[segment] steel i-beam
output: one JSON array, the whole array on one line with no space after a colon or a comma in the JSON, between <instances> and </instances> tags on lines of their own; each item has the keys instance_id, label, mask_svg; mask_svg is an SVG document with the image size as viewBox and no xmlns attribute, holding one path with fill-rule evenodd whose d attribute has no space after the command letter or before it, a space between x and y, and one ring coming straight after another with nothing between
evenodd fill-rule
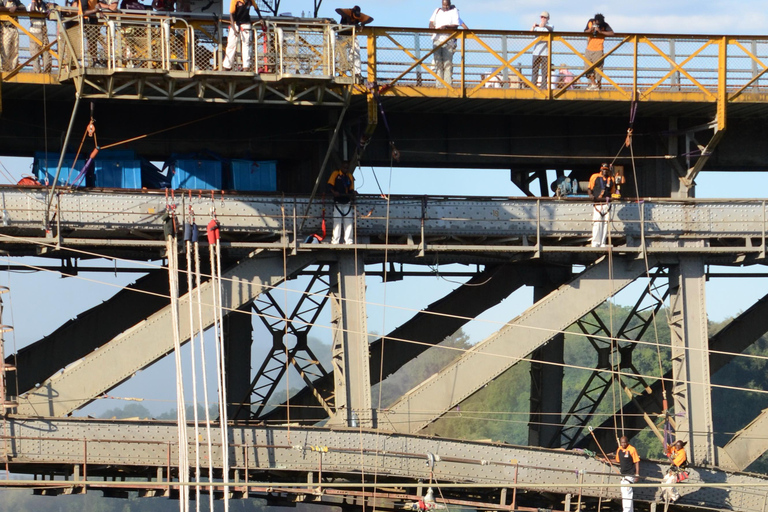
<instances>
[{"instance_id":1,"label":"steel i-beam","mask_svg":"<svg viewBox=\"0 0 768 512\"><path fill-rule=\"evenodd\" d=\"M377 425L372 409L370 375L369 348L366 317L364 260L362 253L339 255L338 262L331 267L331 295L333 340L332 345L332 361L335 381L336 415L330 419L329 425L366 426L371 427Z\"/></svg>"},{"instance_id":2,"label":"steel i-beam","mask_svg":"<svg viewBox=\"0 0 768 512\"><path fill-rule=\"evenodd\" d=\"M717 464L716 447L714 443L706 308L705 297L705 266L703 257L681 257L678 264L670 269L670 315L669 319L671 335L673 383L672 393L677 427L677 440L690 441L689 451L692 462L698 465Z\"/></svg>"}]
</instances>

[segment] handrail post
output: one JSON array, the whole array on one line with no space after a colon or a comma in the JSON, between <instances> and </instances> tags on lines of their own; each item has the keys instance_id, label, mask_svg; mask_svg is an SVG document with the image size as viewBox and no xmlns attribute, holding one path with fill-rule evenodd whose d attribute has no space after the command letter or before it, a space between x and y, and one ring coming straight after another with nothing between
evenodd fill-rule
<instances>
[{"instance_id":1,"label":"handrail post","mask_svg":"<svg viewBox=\"0 0 768 512\"><path fill-rule=\"evenodd\" d=\"M761 238L761 245L760 258L765 258L766 248L766 201L762 199L762 215Z\"/></svg>"},{"instance_id":2,"label":"handrail post","mask_svg":"<svg viewBox=\"0 0 768 512\"><path fill-rule=\"evenodd\" d=\"M367 81L370 83L377 83L376 68L376 34L379 29L369 29L367 41Z\"/></svg>"},{"instance_id":3,"label":"handrail post","mask_svg":"<svg viewBox=\"0 0 768 512\"><path fill-rule=\"evenodd\" d=\"M720 131L726 129L726 113L727 91L727 36L724 36L720 39L718 57L718 83L717 106L717 127L716 131Z\"/></svg>"},{"instance_id":4,"label":"handrail post","mask_svg":"<svg viewBox=\"0 0 768 512\"><path fill-rule=\"evenodd\" d=\"M460 63L461 69L461 81L460 85L461 91L461 97L466 98L466 67L465 69L466 61L466 42L465 31L460 31L461 49L460 57L461 61Z\"/></svg>"},{"instance_id":5,"label":"handrail post","mask_svg":"<svg viewBox=\"0 0 768 512\"><path fill-rule=\"evenodd\" d=\"M553 81L553 56L552 52L553 34L550 30L547 33L547 75L545 80L542 82L547 85L547 98L551 100L553 96L555 85Z\"/></svg>"},{"instance_id":6,"label":"handrail post","mask_svg":"<svg viewBox=\"0 0 768 512\"><path fill-rule=\"evenodd\" d=\"M634 52L633 59L633 91L632 95L633 99L637 98L638 94L639 73L638 62L639 38L636 34L633 38L633 48Z\"/></svg>"}]
</instances>

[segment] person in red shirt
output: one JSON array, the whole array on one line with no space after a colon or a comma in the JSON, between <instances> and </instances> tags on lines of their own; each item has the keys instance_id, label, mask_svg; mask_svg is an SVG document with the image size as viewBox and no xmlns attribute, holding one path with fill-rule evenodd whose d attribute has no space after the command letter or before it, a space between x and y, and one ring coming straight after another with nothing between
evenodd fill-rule
<instances>
[{"instance_id":1,"label":"person in red shirt","mask_svg":"<svg viewBox=\"0 0 768 512\"><path fill-rule=\"evenodd\" d=\"M626 436L620 437L620 446L617 450L615 459L619 466L621 477L621 482L622 506L623 512L634 512L633 499L633 489L630 485L636 482L639 476L639 463L640 459L636 449L630 445Z\"/></svg>"}]
</instances>

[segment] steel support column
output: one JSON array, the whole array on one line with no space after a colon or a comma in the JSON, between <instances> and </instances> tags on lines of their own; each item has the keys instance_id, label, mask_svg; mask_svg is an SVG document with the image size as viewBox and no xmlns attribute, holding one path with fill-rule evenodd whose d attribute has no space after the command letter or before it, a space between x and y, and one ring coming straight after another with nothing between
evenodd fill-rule
<instances>
[{"instance_id":1,"label":"steel support column","mask_svg":"<svg viewBox=\"0 0 768 512\"><path fill-rule=\"evenodd\" d=\"M333 330L332 357L335 383L336 415L328 424L337 425L372 427L377 424L373 414L371 396L369 349L367 330L365 295L365 275L363 254L356 253L340 255L336 264L331 266L331 283L330 292L332 311L331 325Z\"/></svg>"},{"instance_id":2,"label":"steel support column","mask_svg":"<svg viewBox=\"0 0 768 512\"><path fill-rule=\"evenodd\" d=\"M713 434L713 418L712 413L706 306L705 299L705 265L702 256L681 257L678 265L672 267L670 273L670 318L673 382L672 392L677 426L677 439L690 442L689 450L691 462L698 465L707 464L717 464L716 451Z\"/></svg>"},{"instance_id":3,"label":"steel support column","mask_svg":"<svg viewBox=\"0 0 768 512\"><path fill-rule=\"evenodd\" d=\"M251 353L253 325L250 313L251 305L246 304L224 318L223 327L224 335L227 397L238 397L245 396L250 389ZM240 407L239 403L234 403L230 399L228 407L228 419L249 419L249 411Z\"/></svg>"},{"instance_id":4,"label":"steel support column","mask_svg":"<svg viewBox=\"0 0 768 512\"><path fill-rule=\"evenodd\" d=\"M562 396L564 349L564 334L555 334L548 343L535 351L532 355L530 374L531 378L531 389L528 445L533 446L549 446L555 443L555 437L559 438L555 444L559 445L560 427L562 412ZM535 303L541 300L572 277L570 266L557 275L549 274L549 282L545 284L538 284L534 289L533 299Z\"/></svg>"}]
</instances>

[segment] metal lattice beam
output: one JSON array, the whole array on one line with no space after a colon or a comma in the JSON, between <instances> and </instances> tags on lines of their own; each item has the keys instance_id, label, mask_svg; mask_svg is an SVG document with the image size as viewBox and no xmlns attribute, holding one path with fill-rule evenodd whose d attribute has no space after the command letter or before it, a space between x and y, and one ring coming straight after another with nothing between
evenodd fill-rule
<instances>
[{"instance_id":1,"label":"metal lattice beam","mask_svg":"<svg viewBox=\"0 0 768 512\"><path fill-rule=\"evenodd\" d=\"M45 382L39 387L19 397L20 402L17 412L22 415L39 416L63 416L87 404L171 352L173 348L170 305L159 311L131 329L117 336L99 350L93 352ZM315 256L309 253L288 258L286 268L282 256L264 256L259 253L224 272L222 283L223 304L231 311L252 300L264 291L275 286L294 273L314 262ZM188 304L190 293L181 297L179 302L180 320L180 338L184 343L190 339ZM201 286L202 303L212 306L212 288L208 282ZM212 307L203 308L203 328L211 327L214 320Z\"/></svg>"},{"instance_id":2,"label":"metal lattice beam","mask_svg":"<svg viewBox=\"0 0 768 512\"><path fill-rule=\"evenodd\" d=\"M637 345L633 341L641 340L648 328L653 324L669 293L667 277L660 268L657 274L653 276L618 330L615 338L631 341L622 346L618 343L608 342L612 337L610 329L594 309L587 317L579 320L576 324L585 335L598 354L597 366L590 376L562 421L563 425L561 432L563 446L569 449L573 448L613 383L615 375L621 372L622 386L630 389L639 387L641 392L650 388L631 363L631 353ZM634 376L624 370L632 370Z\"/></svg>"},{"instance_id":3,"label":"metal lattice beam","mask_svg":"<svg viewBox=\"0 0 768 512\"><path fill-rule=\"evenodd\" d=\"M525 264L515 265L488 266L487 268L442 298L433 303L385 336L370 343L371 384L376 384L428 349L430 345L435 345L454 333L473 318L499 303L516 290L546 272L545 268ZM319 422L327 417L324 412L316 407L317 403L312 391L307 387L291 398L290 405L298 408L291 411L291 421ZM260 419L277 422L287 420L288 403L284 403L266 414ZM324 390L324 396L330 396L333 392L332 377L326 376L313 382L315 389ZM400 340L412 340L420 343L407 343Z\"/></svg>"},{"instance_id":4,"label":"metal lattice beam","mask_svg":"<svg viewBox=\"0 0 768 512\"><path fill-rule=\"evenodd\" d=\"M315 398L329 416L333 410L333 395L325 397L315 389L313 381L329 375L306 342L308 334L328 300L330 285L327 275L327 265L320 265L310 280L291 314L287 316L271 292L264 293L253 302L253 309L272 336L272 346L251 382L249 397L242 404L250 404L253 409L250 416L257 419L263 412L290 364L296 369ZM297 343L290 349L286 346L284 337L289 331L296 337Z\"/></svg>"}]
</instances>

